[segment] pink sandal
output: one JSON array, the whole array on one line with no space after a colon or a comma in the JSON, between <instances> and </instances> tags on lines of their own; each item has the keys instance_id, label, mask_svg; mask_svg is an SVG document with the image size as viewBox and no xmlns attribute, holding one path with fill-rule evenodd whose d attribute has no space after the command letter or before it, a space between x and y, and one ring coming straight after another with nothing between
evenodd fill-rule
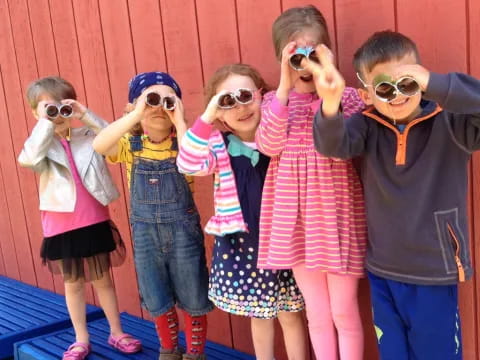
<instances>
[{"instance_id":1,"label":"pink sandal","mask_svg":"<svg viewBox=\"0 0 480 360\"><path fill-rule=\"evenodd\" d=\"M128 334L121 334L123 335L116 336L110 335L108 339L108 344L119 351L123 353L130 354L138 352L142 349L142 345L140 340L136 339L132 336ZM122 341L126 339L131 340L127 342Z\"/></svg>"},{"instance_id":2,"label":"pink sandal","mask_svg":"<svg viewBox=\"0 0 480 360\"><path fill-rule=\"evenodd\" d=\"M90 344L88 344L80 342L76 342L71 345L68 348L66 352L64 352L62 360L83 360L89 355L91 351L91 347ZM81 348L81 350L79 351L73 351L74 348Z\"/></svg>"}]
</instances>

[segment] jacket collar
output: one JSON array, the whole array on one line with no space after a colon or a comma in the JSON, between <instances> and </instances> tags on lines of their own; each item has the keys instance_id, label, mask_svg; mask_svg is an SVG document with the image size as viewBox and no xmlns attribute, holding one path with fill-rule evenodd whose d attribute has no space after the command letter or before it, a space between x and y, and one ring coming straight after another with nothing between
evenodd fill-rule
<instances>
[{"instance_id":1,"label":"jacket collar","mask_svg":"<svg viewBox=\"0 0 480 360\"><path fill-rule=\"evenodd\" d=\"M73 128L71 131L71 135L70 144L74 161L81 179L83 179L87 170L89 164L94 153L94 151L90 141L86 141L85 137L90 134L91 130L87 128L84 127L80 128ZM70 169L67 155L58 137L54 136L52 143L47 153L47 157L53 161L69 169Z\"/></svg>"},{"instance_id":2,"label":"jacket collar","mask_svg":"<svg viewBox=\"0 0 480 360\"><path fill-rule=\"evenodd\" d=\"M434 116L443 110L437 103L430 101L426 100L422 100L420 104L422 110L418 116L407 124L407 127L410 127L420 122L428 119ZM395 127L391 119L388 118L376 110L374 106L370 106L362 112L366 116L373 119L390 128Z\"/></svg>"}]
</instances>

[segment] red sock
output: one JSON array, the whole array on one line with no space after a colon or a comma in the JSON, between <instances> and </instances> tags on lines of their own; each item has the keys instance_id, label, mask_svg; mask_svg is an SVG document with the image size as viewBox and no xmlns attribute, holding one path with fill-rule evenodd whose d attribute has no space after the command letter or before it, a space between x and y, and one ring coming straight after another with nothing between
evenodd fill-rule
<instances>
[{"instance_id":1,"label":"red sock","mask_svg":"<svg viewBox=\"0 0 480 360\"><path fill-rule=\"evenodd\" d=\"M178 342L178 316L175 307L173 307L162 315L155 318L155 322L157 333L159 337L161 344L162 350L172 351L177 348Z\"/></svg>"},{"instance_id":2,"label":"red sock","mask_svg":"<svg viewBox=\"0 0 480 360\"><path fill-rule=\"evenodd\" d=\"M185 327L185 334L187 349L187 354L194 355L203 354L206 342L207 324L207 315L197 316L192 316L184 311Z\"/></svg>"}]
</instances>

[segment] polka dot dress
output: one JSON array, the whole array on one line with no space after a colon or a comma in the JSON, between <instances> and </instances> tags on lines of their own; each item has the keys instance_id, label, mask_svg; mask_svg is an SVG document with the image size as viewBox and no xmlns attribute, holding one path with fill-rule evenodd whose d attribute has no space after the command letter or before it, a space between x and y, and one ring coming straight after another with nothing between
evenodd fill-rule
<instances>
[{"instance_id":1,"label":"polka dot dress","mask_svg":"<svg viewBox=\"0 0 480 360\"><path fill-rule=\"evenodd\" d=\"M276 317L279 311L301 311L304 307L304 301L292 274L291 270L275 270L257 269L257 260L261 191L268 166L269 158L261 154L258 163L254 167L249 158L242 155L230 158L234 173L243 216L248 225L249 233L238 233L216 238L214 246L210 278L209 297L217 307L227 312L238 315L267 319ZM228 139L224 139L228 147Z\"/></svg>"}]
</instances>

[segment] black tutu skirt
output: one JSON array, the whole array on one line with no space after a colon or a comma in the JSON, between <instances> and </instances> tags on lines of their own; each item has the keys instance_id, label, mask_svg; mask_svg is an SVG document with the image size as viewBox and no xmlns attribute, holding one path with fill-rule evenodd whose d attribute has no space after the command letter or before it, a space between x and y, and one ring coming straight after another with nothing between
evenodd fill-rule
<instances>
[{"instance_id":1,"label":"black tutu skirt","mask_svg":"<svg viewBox=\"0 0 480 360\"><path fill-rule=\"evenodd\" d=\"M72 230L50 237L44 237L41 249L41 256L44 264L48 265L49 270L55 274L62 274L65 281L72 282L82 279L88 281L101 279L105 273L109 271L112 266L119 266L124 262L126 254L126 250L118 229L112 221L108 220L103 222Z\"/></svg>"}]
</instances>

